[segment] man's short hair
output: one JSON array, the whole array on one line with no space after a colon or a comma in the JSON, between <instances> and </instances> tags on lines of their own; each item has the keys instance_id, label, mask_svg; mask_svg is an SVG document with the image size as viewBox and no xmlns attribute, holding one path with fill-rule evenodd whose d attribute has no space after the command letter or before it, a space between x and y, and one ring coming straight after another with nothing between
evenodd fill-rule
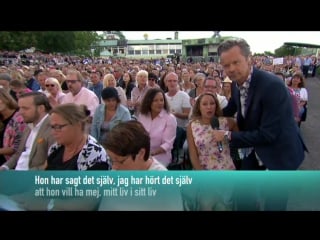
<instances>
[{"instance_id":1,"label":"man's short hair","mask_svg":"<svg viewBox=\"0 0 320 240\"><path fill-rule=\"evenodd\" d=\"M1 73L0 76L0 80L5 80L9 82L12 80L10 75L6 73Z\"/></svg>"}]
</instances>

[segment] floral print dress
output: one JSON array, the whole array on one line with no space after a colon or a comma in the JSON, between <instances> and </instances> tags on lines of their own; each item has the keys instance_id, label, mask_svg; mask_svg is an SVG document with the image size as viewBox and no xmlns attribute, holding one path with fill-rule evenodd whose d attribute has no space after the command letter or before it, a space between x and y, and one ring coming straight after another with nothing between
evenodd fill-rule
<instances>
[{"instance_id":1,"label":"floral print dress","mask_svg":"<svg viewBox=\"0 0 320 240\"><path fill-rule=\"evenodd\" d=\"M213 136L213 130L210 124L203 124L198 120L196 120L191 123L191 127L194 140L197 150L200 163L203 168L207 170L234 170L235 168L233 161L230 155L230 150L228 142L226 140L222 141L223 151L220 153L218 149L217 144ZM229 130L227 119L220 117L219 120L219 125L221 130Z\"/></svg>"}]
</instances>

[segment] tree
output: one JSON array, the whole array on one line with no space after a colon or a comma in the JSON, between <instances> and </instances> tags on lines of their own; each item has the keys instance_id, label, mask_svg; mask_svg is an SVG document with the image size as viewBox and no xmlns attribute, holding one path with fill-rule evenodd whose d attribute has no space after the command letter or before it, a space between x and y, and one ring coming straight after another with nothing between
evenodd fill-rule
<instances>
[{"instance_id":1,"label":"tree","mask_svg":"<svg viewBox=\"0 0 320 240\"><path fill-rule=\"evenodd\" d=\"M274 56L275 54L269 51L265 51L263 55L268 56Z\"/></svg>"},{"instance_id":2,"label":"tree","mask_svg":"<svg viewBox=\"0 0 320 240\"><path fill-rule=\"evenodd\" d=\"M91 49L93 44L98 41L102 39L103 38L96 33L98 32L92 31L76 31L78 32L74 32L75 36L75 45L74 49L75 53L82 55L91 55ZM96 48L95 53L95 54L99 53Z\"/></svg>"},{"instance_id":3,"label":"tree","mask_svg":"<svg viewBox=\"0 0 320 240\"><path fill-rule=\"evenodd\" d=\"M37 39L33 32L21 31L10 31L12 32L6 31L1 31L0 34L0 49L3 50L9 50L18 51L26 49L37 45Z\"/></svg>"},{"instance_id":4,"label":"tree","mask_svg":"<svg viewBox=\"0 0 320 240\"><path fill-rule=\"evenodd\" d=\"M126 39L122 32L120 31L114 31L112 32L118 36L120 40L126 40Z\"/></svg>"},{"instance_id":5,"label":"tree","mask_svg":"<svg viewBox=\"0 0 320 240\"><path fill-rule=\"evenodd\" d=\"M0 50L18 51L33 47L39 50L47 52L76 53L90 55L91 45L101 39L95 31L28 31L30 32L24 31L0 31Z\"/></svg>"},{"instance_id":6,"label":"tree","mask_svg":"<svg viewBox=\"0 0 320 240\"><path fill-rule=\"evenodd\" d=\"M74 32L70 31L43 31L41 32L36 32L37 36L38 42L37 48L47 52L62 52L62 53L71 51L75 49L75 36Z\"/></svg>"},{"instance_id":7,"label":"tree","mask_svg":"<svg viewBox=\"0 0 320 240\"><path fill-rule=\"evenodd\" d=\"M295 47L286 45L282 45L281 47L275 50L275 56L277 57L290 56L288 55L294 56L299 55L301 53L301 49L299 47Z\"/></svg>"}]
</instances>

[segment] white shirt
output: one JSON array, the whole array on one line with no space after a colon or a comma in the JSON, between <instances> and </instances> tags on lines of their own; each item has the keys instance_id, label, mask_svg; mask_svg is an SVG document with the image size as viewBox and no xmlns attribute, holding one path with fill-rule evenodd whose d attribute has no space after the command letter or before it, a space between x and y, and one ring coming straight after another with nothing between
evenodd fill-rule
<instances>
[{"instance_id":1,"label":"white shirt","mask_svg":"<svg viewBox=\"0 0 320 240\"><path fill-rule=\"evenodd\" d=\"M38 134L39 130L42 125L44 121L48 116L48 114L46 114L39 123L35 126L33 124L29 124L29 126L31 129L31 131L27 139L25 147L25 151L21 153L21 154L18 160L15 170L29 170L29 164L30 160L29 155L30 157L31 150L35 141L36 137Z\"/></svg>"},{"instance_id":2,"label":"white shirt","mask_svg":"<svg viewBox=\"0 0 320 240\"><path fill-rule=\"evenodd\" d=\"M155 158L153 156L153 160L152 163L149 168L148 170L152 171L156 170L160 171L164 171L169 170Z\"/></svg>"},{"instance_id":3,"label":"white shirt","mask_svg":"<svg viewBox=\"0 0 320 240\"><path fill-rule=\"evenodd\" d=\"M219 102L220 107L221 109L225 108L228 104L228 101L226 97L218 94L216 94L217 98Z\"/></svg>"},{"instance_id":4,"label":"white shirt","mask_svg":"<svg viewBox=\"0 0 320 240\"><path fill-rule=\"evenodd\" d=\"M191 110L190 98L188 94L187 93L180 90L173 96L169 96L168 93L165 93L168 103L170 107L170 110L179 113L183 113L183 109L186 108L187 110L187 108ZM184 128L186 128L186 126L188 123L188 119L184 119L176 117L177 122L177 126Z\"/></svg>"}]
</instances>

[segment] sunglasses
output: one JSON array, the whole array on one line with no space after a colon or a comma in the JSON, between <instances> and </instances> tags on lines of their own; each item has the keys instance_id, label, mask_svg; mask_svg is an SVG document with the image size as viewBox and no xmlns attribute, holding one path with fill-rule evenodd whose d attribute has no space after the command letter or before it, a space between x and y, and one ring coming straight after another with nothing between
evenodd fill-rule
<instances>
[{"instance_id":1,"label":"sunglasses","mask_svg":"<svg viewBox=\"0 0 320 240\"><path fill-rule=\"evenodd\" d=\"M55 85L53 84L47 84L44 86L49 87L55 87Z\"/></svg>"}]
</instances>

